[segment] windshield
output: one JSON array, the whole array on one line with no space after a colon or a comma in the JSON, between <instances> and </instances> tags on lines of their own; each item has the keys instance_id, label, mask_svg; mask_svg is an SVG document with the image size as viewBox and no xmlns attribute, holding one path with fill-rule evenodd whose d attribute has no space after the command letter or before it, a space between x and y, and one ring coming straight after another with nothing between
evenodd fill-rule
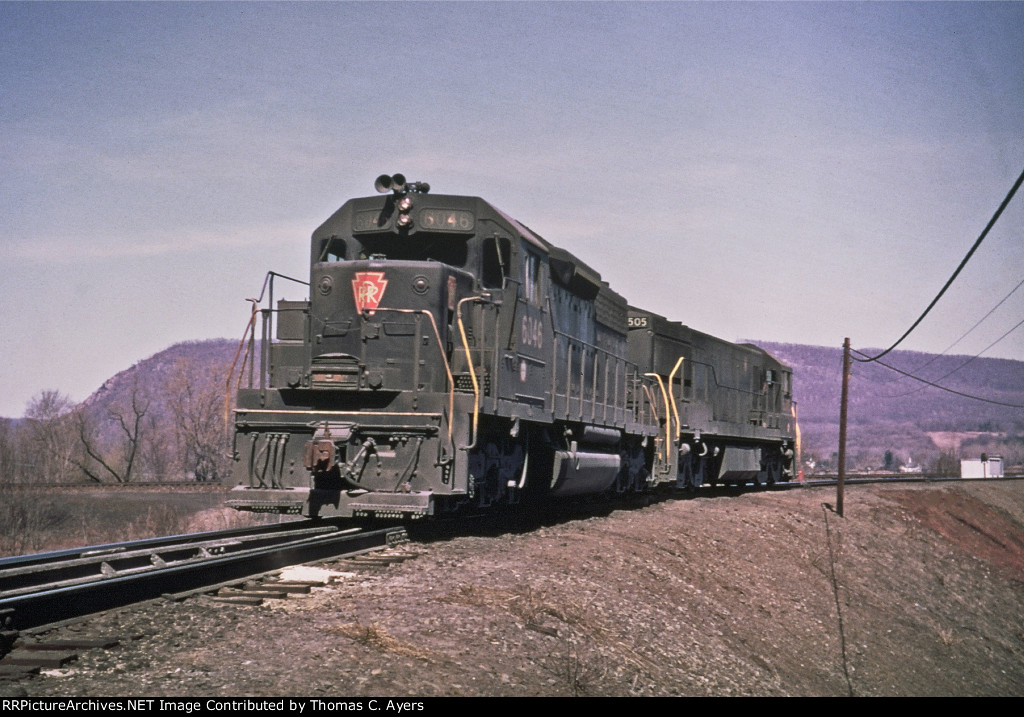
<instances>
[{"instance_id":1,"label":"windshield","mask_svg":"<svg viewBox=\"0 0 1024 717\"><path fill-rule=\"evenodd\" d=\"M456 237L420 234L412 238L393 236L359 238L359 247L352 248L358 252L355 259L369 259L375 257L393 260L424 261L435 261L458 267L464 267L467 260L467 246L466 237Z\"/></svg>"}]
</instances>

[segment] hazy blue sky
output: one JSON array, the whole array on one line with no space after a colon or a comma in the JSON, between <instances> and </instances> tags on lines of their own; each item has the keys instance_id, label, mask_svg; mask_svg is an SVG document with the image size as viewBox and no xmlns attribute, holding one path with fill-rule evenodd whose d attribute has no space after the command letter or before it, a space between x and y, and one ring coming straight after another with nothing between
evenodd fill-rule
<instances>
[{"instance_id":1,"label":"hazy blue sky","mask_svg":"<svg viewBox=\"0 0 1024 717\"><path fill-rule=\"evenodd\" d=\"M113 374L179 340L239 336L266 269L304 276L311 231L349 197L370 194L377 174L401 172L444 193L479 194L583 259L632 302L716 335L838 346L847 335L857 347L888 345L919 315L969 248L1024 167L1024 3L238 3L0 3L0 415L19 416L34 393L54 387L81 401ZM1016 199L951 291L904 347L940 352L1024 278L1024 193ZM953 351L973 355L1024 318L1024 288ZM985 355L1024 359L1024 327Z\"/></svg>"}]
</instances>

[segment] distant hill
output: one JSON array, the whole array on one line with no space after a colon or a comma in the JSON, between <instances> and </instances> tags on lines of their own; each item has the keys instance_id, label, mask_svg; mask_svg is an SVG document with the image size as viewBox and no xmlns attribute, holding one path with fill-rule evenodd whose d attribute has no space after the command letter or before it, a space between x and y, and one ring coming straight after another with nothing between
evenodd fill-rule
<instances>
[{"instance_id":1,"label":"distant hill","mask_svg":"<svg viewBox=\"0 0 1024 717\"><path fill-rule=\"evenodd\" d=\"M1008 465L1024 462L1024 410L986 403L932 388L873 363L854 363L851 380L847 448L849 469L883 468L886 451L891 453L892 467L909 463L931 468L950 449L957 446L965 457L977 457L983 452L1003 454ZM842 358L841 348L752 341L794 368L794 396L797 401L805 453L821 470L834 470L837 450ZM95 416L104 413L108 406L129 405L131 387L136 380L153 402L150 413L158 425L169 423L167 396L161 392L183 361L195 375L204 377L204 387L220 393L238 345L237 340L217 339L177 344L112 377L84 403ZM1024 362L1009 360L895 351L886 356L885 363L934 381L961 367L940 383L959 392L1009 404L1024 405Z\"/></svg>"},{"instance_id":2,"label":"distant hill","mask_svg":"<svg viewBox=\"0 0 1024 717\"><path fill-rule=\"evenodd\" d=\"M230 472L228 415L234 391L227 388L227 379L239 342L225 339L176 344L109 378L98 390L77 406L56 389L43 390L32 400L22 419L0 419L0 488L9 483L94 481L104 483L181 480L225 480Z\"/></svg>"},{"instance_id":3,"label":"distant hill","mask_svg":"<svg viewBox=\"0 0 1024 717\"><path fill-rule=\"evenodd\" d=\"M203 387L214 389L219 377L220 392L223 396L228 374L239 344L238 340L220 339L209 339L175 344L114 375L81 404L91 413L98 416L112 408L130 405L133 388L137 385L139 391L152 404L149 410L158 421L168 418L168 395L164 389L173 382L176 372L183 366L188 366L193 377L202 379Z\"/></svg>"},{"instance_id":4,"label":"distant hill","mask_svg":"<svg viewBox=\"0 0 1024 717\"><path fill-rule=\"evenodd\" d=\"M131 480L177 480L184 476L202 480L225 480L230 470L227 454L229 432L226 409L233 405L233 388L228 390L227 381L238 346L237 340L215 339L176 344L113 376L79 406L78 411L87 417L92 460L80 455L78 460L88 466L95 479L104 481L119 480L102 465L104 461L122 474L130 458L131 436L137 437Z\"/></svg>"},{"instance_id":5,"label":"distant hill","mask_svg":"<svg viewBox=\"0 0 1024 717\"><path fill-rule=\"evenodd\" d=\"M886 451L891 451L901 464L911 461L926 468L942 457L942 451L959 445L963 457L976 458L983 452L1002 454L1009 465L1024 461L1024 409L986 403L930 387L877 364L853 362L850 386L847 446L850 468L878 468L883 464ZM794 388L806 453L835 469L833 454L837 450L841 387L842 348L753 341L794 368ZM883 359L889 365L963 393L1007 404L1024 405L1024 362L1002 359L949 356L895 350Z\"/></svg>"}]
</instances>

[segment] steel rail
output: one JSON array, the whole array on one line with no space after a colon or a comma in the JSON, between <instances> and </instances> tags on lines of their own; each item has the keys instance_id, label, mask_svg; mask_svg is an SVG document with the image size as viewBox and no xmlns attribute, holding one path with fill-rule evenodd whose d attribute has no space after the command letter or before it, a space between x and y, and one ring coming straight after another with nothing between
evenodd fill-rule
<instances>
[{"instance_id":1,"label":"steel rail","mask_svg":"<svg viewBox=\"0 0 1024 717\"><path fill-rule=\"evenodd\" d=\"M19 594L0 593L0 613L8 629L23 630L155 598L170 593L180 593L268 572L286 566L362 552L386 546L404 537L404 529L396 528L362 531L330 524L313 528L278 532L278 536L262 535L230 545L230 540L199 541L206 545L221 545L234 551L228 554L210 552L209 548L194 550L180 544L170 550L181 554L168 560L160 556L160 551L136 550L128 565L119 570L115 566L118 553L108 554L99 562L100 572L85 580L77 578L68 579L61 573L62 580L38 585ZM147 566L138 564L141 555L159 556Z\"/></svg>"},{"instance_id":2,"label":"steel rail","mask_svg":"<svg viewBox=\"0 0 1024 717\"><path fill-rule=\"evenodd\" d=\"M1021 480L1021 476L988 477L984 478L964 478L957 476L942 476L915 474L905 475L882 475L870 477L864 476L844 479L847 485L868 484L937 483L945 482L966 484L981 482L991 482ZM774 490L787 490L787 489L835 486L839 480L833 477L817 479L809 479L802 481L793 480L785 482L777 482L768 488Z\"/></svg>"},{"instance_id":3,"label":"steel rail","mask_svg":"<svg viewBox=\"0 0 1024 717\"><path fill-rule=\"evenodd\" d=\"M280 533L300 526L302 522L297 521L290 523L283 523L186 534L182 534L88 546L15 556L0 557L0 573L10 568L19 566L52 564L78 557L83 557L94 553L126 551L148 548L156 549L171 546L188 544L198 540L210 540L240 538L257 535Z\"/></svg>"},{"instance_id":4,"label":"steel rail","mask_svg":"<svg viewBox=\"0 0 1024 717\"><path fill-rule=\"evenodd\" d=\"M80 584L109 577L158 569L167 565L201 561L214 556L230 554L253 548L277 545L306 537L336 532L337 527L325 525L302 529L255 535L218 537L211 539L196 539L157 547L141 546L131 548L84 550L77 556L71 556L63 560L41 564L11 566L0 569L0 596L8 597L40 590L46 587L54 588Z\"/></svg>"}]
</instances>

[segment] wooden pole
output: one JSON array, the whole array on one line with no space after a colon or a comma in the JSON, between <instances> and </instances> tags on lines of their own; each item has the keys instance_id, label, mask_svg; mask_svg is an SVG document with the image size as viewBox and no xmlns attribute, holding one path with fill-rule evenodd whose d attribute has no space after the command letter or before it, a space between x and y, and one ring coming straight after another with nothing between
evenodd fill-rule
<instances>
[{"instance_id":1,"label":"wooden pole","mask_svg":"<svg viewBox=\"0 0 1024 717\"><path fill-rule=\"evenodd\" d=\"M845 475L847 419L847 415L850 369L850 340L847 336L844 342L843 351L843 365L840 416L840 425L838 457L838 470L836 512L841 518L843 514L844 485Z\"/></svg>"}]
</instances>

